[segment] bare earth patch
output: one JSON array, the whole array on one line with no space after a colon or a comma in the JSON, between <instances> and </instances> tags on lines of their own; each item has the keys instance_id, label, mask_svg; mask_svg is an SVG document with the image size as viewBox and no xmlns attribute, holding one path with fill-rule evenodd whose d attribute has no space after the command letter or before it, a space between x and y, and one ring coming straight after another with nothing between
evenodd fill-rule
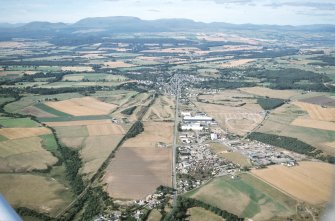
<instances>
[{"instance_id":1,"label":"bare earth patch","mask_svg":"<svg viewBox=\"0 0 335 221\"><path fill-rule=\"evenodd\" d=\"M334 166L330 164L326 163L318 162L300 162L298 166L291 167L287 167L282 165L278 165L270 166L266 169L252 170L253 174L270 184L288 194L300 200L316 205L325 203L329 201L333 187L334 182L335 170Z\"/></svg>"}]
</instances>

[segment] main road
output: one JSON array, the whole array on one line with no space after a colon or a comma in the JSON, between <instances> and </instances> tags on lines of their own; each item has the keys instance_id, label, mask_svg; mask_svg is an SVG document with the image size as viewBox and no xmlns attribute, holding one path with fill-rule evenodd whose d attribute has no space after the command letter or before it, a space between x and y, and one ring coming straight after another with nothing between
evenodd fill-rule
<instances>
[{"instance_id":1,"label":"main road","mask_svg":"<svg viewBox=\"0 0 335 221\"><path fill-rule=\"evenodd\" d=\"M176 164L177 154L176 156L177 150L177 140L178 132L179 116L178 118L179 112L179 106L180 88L179 79L177 76L174 80L176 81L171 84L174 86L172 86L176 97L175 102L175 113L174 132L173 138L172 155L172 186L174 190L173 195L173 204L174 208L176 206L177 198L177 179L176 168Z\"/></svg>"}]
</instances>

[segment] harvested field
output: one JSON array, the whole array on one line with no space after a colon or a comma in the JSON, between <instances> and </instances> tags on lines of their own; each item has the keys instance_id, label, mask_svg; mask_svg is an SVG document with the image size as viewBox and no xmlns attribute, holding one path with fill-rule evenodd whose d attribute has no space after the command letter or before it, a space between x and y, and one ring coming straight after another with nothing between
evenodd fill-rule
<instances>
[{"instance_id":1,"label":"harvested field","mask_svg":"<svg viewBox=\"0 0 335 221\"><path fill-rule=\"evenodd\" d=\"M69 100L54 102L46 102L46 105L50 106L50 107L65 113L70 114L74 116L78 116L99 115L104 115L108 114L114 109L117 107L116 105L102 102L94 98L90 97L84 97L82 98L74 98Z\"/></svg>"},{"instance_id":2,"label":"harvested field","mask_svg":"<svg viewBox=\"0 0 335 221\"><path fill-rule=\"evenodd\" d=\"M281 192L253 176L249 174L240 174L239 176L233 179L228 176L219 177L214 179L205 185L199 188L185 194L187 197L191 197L200 200L224 210L226 210L241 217L251 218L253 220L268 220L276 216L285 217L295 214L295 207L297 202Z\"/></svg>"},{"instance_id":3,"label":"harvested field","mask_svg":"<svg viewBox=\"0 0 335 221\"><path fill-rule=\"evenodd\" d=\"M69 189L57 181L57 180L35 175L11 174L0 174L0 191L8 201L13 207L26 207L41 212L49 214L53 216L72 201L72 193L68 190Z\"/></svg>"},{"instance_id":4,"label":"harvested field","mask_svg":"<svg viewBox=\"0 0 335 221\"><path fill-rule=\"evenodd\" d=\"M287 167L282 165L278 165L270 166L265 169L254 170L251 172L268 183L299 200L315 205L322 204L328 202L330 199L333 188L334 183L335 171L334 165L326 163L320 162L300 162L298 166L291 167Z\"/></svg>"},{"instance_id":5,"label":"harvested field","mask_svg":"<svg viewBox=\"0 0 335 221\"><path fill-rule=\"evenodd\" d=\"M229 132L237 134L242 136L251 131L259 125L263 120L265 115L262 111L261 107L257 104L247 104L241 107L226 106L224 105L211 104L196 102L196 106L202 111L206 113L210 116L214 118L223 129L227 129Z\"/></svg>"},{"instance_id":6,"label":"harvested field","mask_svg":"<svg viewBox=\"0 0 335 221\"><path fill-rule=\"evenodd\" d=\"M67 67L61 67L61 70L64 71L82 72L92 72L94 71L92 67L88 66L72 66L74 67L69 66Z\"/></svg>"},{"instance_id":7,"label":"harvested field","mask_svg":"<svg viewBox=\"0 0 335 221\"><path fill-rule=\"evenodd\" d=\"M31 138L26 138L11 140L4 141L0 142L0 172L24 172L31 171L35 169L43 170L54 164L58 161L52 154L43 148L41 142L42 142L41 138L37 137L29 137Z\"/></svg>"},{"instance_id":8,"label":"harvested field","mask_svg":"<svg viewBox=\"0 0 335 221\"><path fill-rule=\"evenodd\" d=\"M321 106L313 104L301 102L295 102L293 103L306 111L307 111L310 117L311 118L315 120L328 121L335 121L335 108L325 108Z\"/></svg>"},{"instance_id":9,"label":"harvested field","mask_svg":"<svg viewBox=\"0 0 335 221\"><path fill-rule=\"evenodd\" d=\"M0 131L0 135L4 136L9 139L16 139L21 138L32 137L47 134L51 134L51 132L48 128L42 127L39 127L35 128L1 128Z\"/></svg>"},{"instance_id":10,"label":"harvested field","mask_svg":"<svg viewBox=\"0 0 335 221\"><path fill-rule=\"evenodd\" d=\"M173 120L174 118L174 102L172 99L165 96L161 96L157 98L156 99L154 103L149 109L145 115L143 119L146 120L158 121L169 120Z\"/></svg>"},{"instance_id":11,"label":"harvested field","mask_svg":"<svg viewBox=\"0 0 335 221\"><path fill-rule=\"evenodd\" d=\"M126 63L122 61L107 61L109 62L105 62L102 64L106 67L111 68L120 68L131 67L135 66L132 64Z\"/></svg>"},{"instance_id":12,"label":"harvested field","mask_svg":"<svg viewBox=\"0 0 335 221\"><path fill-rule=\"evenodd\" d=\"M116 156L111 162L107 169L104 177L104 181L107 185L107 190L110 196L115 198L130 199L142 199L149 194L153 193L158 186L161 185L171 186L171 148L167 147L158 146L158 142L161 142L169 146L172 142L173 123L151 122L144 122L144 130L145 131L135 137L127 140L120 148L116 154Z\"/></svg>"},{"instance_id":13,"label":"harvested field","mask_svg":"<svg viewBox=\"0 0 335 221\"><path fill-rule=\"evenodd\" d=\"M189 209L188 208L187 213L190 217L189 216L189 221L225 221L225 219L215 214L210 211L207 210L200 207L193 207Z\"/></svg>"},{"instance_id":14,"label":"harvested field","mask_svg":"<svg viewBox=\"0 0 335 221\"><path fill-rule=\"evenodd\" d=\"M87 125L89 136L97 136L110 135L112 134L117 135L121 135L125 134L125 132L123 128L119 125L111 123L107 124L103 124Z\"/></svg>"},{"instance_id":15,"label":"harvested field","mask_svg":"<svg viewBox=\"0 0 335 221\"><path fill-rule=\"evenodd\" d=\"M86 175L88 179L89 178L93 176L110 154L116 147L120 140L121 140L123 136L121 135L109 135L107 136L90 136L86 138L83 144L83 148L80 150L80 154L83 161L83 166L81 170L81 173ZM126 162L124 163L128 163L130 162Z\"/></svg>"},{"instance_id":16,"label":"harvested field","mask_svg":"<svg viewBox=\"0 0 335 221\"><path fill-rule=\"evenodd\" d=\"M35 116L39 118L47 118L56 117L56 115L50 113L42 110L34 106L28 106L30 107L26 107L21 110L21 113L29 115L31 115Z\"/></svg>"},{"instance_id":17,"label":"harvested field","mask_svg":"<svg viewBox=\"0 0 335 221\"><path fill-rule=\"evenodd\" d=\"M61 138L65 138L66 137L70 138L79 137L84 137L88 136L88 131L86 126L84 125L81 125L77 126L68 126L54 127L58 136Z\"/></svg>"},{"instance_id":18,"label":"harvested field","mask_svg":"<svg viewBox=\"0 0 335 221\"><path fill-rule=\"evenodd\" d=\"M70 121L52 122L46 122L47 125L52 127L69 126L78 126L89 125L93 125L106 124L111 123L111 120L109 119L106 119L102 120L88 120L74 121Z\"/></svg>"},{"instance_id":19,"label":"harvested field","mask_svg":"<svg viewBox=\"0 0 335 221\"><path fill-rule=\"evenodd\" d=\"M311 119L301 118L296 118L291 124L291 125L305 127L310 128L314 128L324 130L328 130L335 131L335 123L331 122L315 120Z\"/></svg>"},{"instance_id":20,"label":"harvested field","mask_svg":"<svg viewBox=\"0 0 335 221\"><path fill-rule=\"evenodd\" d=\"M221 67L226 68L236 67L238 66L245 65L255 60L256 59L240 59L238 60L232 60L228 62L222 64Z\"/></svg>"},{"instance_id":21,"label":"harvested field","mask_svg":"<svg viewBox=\"0 0 335 221\"><path fill-rule=\"evenodd\" d=\"M81 148L85 139L85 137L62 137L64 138L60 138L61 144L62 142L65 146L75 149Z\"/></svg>"},{"instance_id":22,"label":"harvested field","mask_svg":"<svg viewBox=\"0 0 335 221\"><path fill-rule=\"evenodd\" d=\"M335 107L335 99L330 98L325 96L316 96L318 97L313 97L300 100L301 102L313 104L321 106L331 107Z\"/></svg>"},{"instance_id":23,"label":"harvested field","mask_svg":"<svg viewBox=\"0 0 335 221\"><path fill-rule=\"evenodd\" d=\"M268 88L262 87L249 87L247 88L240 88L241 91L251 94L259 96L267 96L271 98L288 99L293 98L291 97L297 96L301 94L301 92L294 90L276 90Z\"/></svg>"}]
</instances>

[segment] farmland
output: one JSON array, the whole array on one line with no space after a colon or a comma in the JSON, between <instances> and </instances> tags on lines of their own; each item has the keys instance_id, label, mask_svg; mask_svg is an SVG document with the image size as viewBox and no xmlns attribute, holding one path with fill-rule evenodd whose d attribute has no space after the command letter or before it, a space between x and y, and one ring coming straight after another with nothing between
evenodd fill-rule
<instances>
[{"instance_id":1,"label":"farmland","mask_svg":"<svg viewBox=\"0 0 335 221\"><path fill-rule=\"evenodd\" d=\"M115 105L101 102L99 100L89 97L85 97L81 98L75 98L68 100L56 102L46 102L46 105L62 112L64 112L74 116L78 116L97 115L105 115L110 113L116 107Z\"/></svg>"},{"instance_id":2,"label":"farmland","mask_svg":"<svg viewBox=\"0 0 335 221\"><path fill-rule=\"evenodd\" d=\"M144 132L126 141L120 148L115 157L107 168L104 178L104 182L107 183L107 190L110 195L115 198L128 199L141 199L153 192L157 186L162 185L171 186L171 181L170 177L171 171L171 148L167 147L172 143L172 123L152 122L144 122Z\"/></svg>"},{"instance_id":3,"label":"farmland","mask_svg":"<svg viewBox=\"0 0 335 221\"><path fill-rule=\"evenodd\" d=\"M227 177L216 178L201 188L194 190L186 194L186 196L194 198L241 216L251 218L257 220L268 220L275 216L289 216L295 214L295 207L297 203L296 201L283 193L249 174L242 174L234 179Z\"/></svg>"},{"instance_id":4,"label":"farmland","mask_svg":"<svg viewBox=\"0 0 335 221\"><path fill-rule=\"evenodd\" d=\"M251 172L258 177L264 180L268 183L295 198L315 205L322 204L329 201L330 197L332 193L333 179L335 175L335 170L334 166L326 163L312 162L301 162L298 166L290 168L280 165L272 166L268 168L259 170L254 170ZM282 177L286 177L286 179L282 179Z\"/></svg>"},{"instance_id":5,"label":"farmland","mask_svg":"<svg viewBox=\"0 0 335 221\"><path fill-rule=\"evenodd\" d=\"M242 26L212 28L219 24L196 23L188 29L184 29L191 21L186 20L176 26L167 19L150 22L134 18L90 18L74 24L33 23L23 27L1 30L0 52L0 191L17 211L24 214L24 219L30 221L53 220L123 220L190 220L228 221L240 217L256 220L319 220L329 200L333 170L330 164L335 157L334 46L333 34L320 28L303 31L306 27L281 27L280 32L271 26ZM176 114L176 97L179 93L179 110ZM174 146L174 126L176 126L176 146ZM128 25L128 20L141 23ZM195 118L185 121L185 115ZM177 159L174 166L173 151ZM188 206L179 208L185 201ZM251 140L258 137L262 142Z\"/></svg>"},{"instance_id":6,"label":"farmland","mask_svg":"<svg viewBox=\"0 0 335 221\"><path fill-rule=\"evenodd\" d=\"M54 180L40 176L33 175L11 174L0 174L1 181L0 184L0 191L13 206L18 207L24 206L37 210L35 211L43 212L49 214L54 215L66 205L71 201L72 195L65 186L55 180Z\"/></svg>"}]
</instances>

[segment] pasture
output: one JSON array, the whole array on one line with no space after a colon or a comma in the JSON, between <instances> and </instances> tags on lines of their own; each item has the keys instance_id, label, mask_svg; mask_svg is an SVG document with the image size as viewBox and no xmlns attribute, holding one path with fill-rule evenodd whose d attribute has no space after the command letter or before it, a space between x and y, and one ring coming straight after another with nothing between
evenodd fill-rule
<instances>
[{"instance_id":1,"label":"pasture","mask_svg":"<svg viewBox=\"0 0 335 221\"><path fill-rule=\"evenodd\" d=\"M153 193L159 185L171 186L171 159L172 155L170 147L163 147L158 145L159 141L167 145L171 145L172 139L173 124L164 122L144 122L144 132L143 132L135 137L127 140L119 149L107 168L103 180L103 182L107 184L106 189L110 196L114 198L127 199L143 199L149 194Z\"/></svg>"},{"instance_id":2,"label":"pasture","mask_svg":"<svg viewBox=\"0 0 335 221\"><path fill-rule=\"evenodd\" d=\"M295 214L295 207L297 202L278 190L263 182L257 178L249 174L241 174L233 179L227 176L216 178L200 188L193 190L185 194L185 196L194 198L200 200L224 210L226 210L241 217L246 217L255 220L268 220L276 216L285 217Z\"/></svg>"},{"instance_id":3,"label":"pasture","mask_svg":"<svg viewBox=\"0 0 335 221\"><path fill-rule=\"evenodd\" d=\"M52 216L54 215L63 208L71 202L72 198L72 193L63 185L56 180L51 178L47 178L42 176L26 174L0 174L0 191L8 201L13 207L25 207L36 210L36 211L49 214Z\"/></svg>"},{"instance_id":4,"label":"pasture","mask_svg":"<svg viewBox=\"0 0 335 221\"><path fill-rule=\"evenodd\" d=\"M210 148L212 152L218 155L218 156L228 160L235 164L239 165L242 167L246 166L250 166L252 165L249 159L245 156L238 152L230 152L230 149L223 144L217 143L210 143Z\"/></svg>"},{"instance_id":5,"label":"pasture","mask_svg":"<svg viewBox=\"0 0 335 221\"><path fill-rule=\"evenodd\" d=\"M298 166L291 167L287 167L282 165L276 165L270 166L266 169L252 170L252 173L261 179L284 192L297 199L314 205L318 205L323 204L329 201L332 193L334 183L335 171L334 165L326 163L320 162L300 162Z\"/></svg>"}]
</instances>

